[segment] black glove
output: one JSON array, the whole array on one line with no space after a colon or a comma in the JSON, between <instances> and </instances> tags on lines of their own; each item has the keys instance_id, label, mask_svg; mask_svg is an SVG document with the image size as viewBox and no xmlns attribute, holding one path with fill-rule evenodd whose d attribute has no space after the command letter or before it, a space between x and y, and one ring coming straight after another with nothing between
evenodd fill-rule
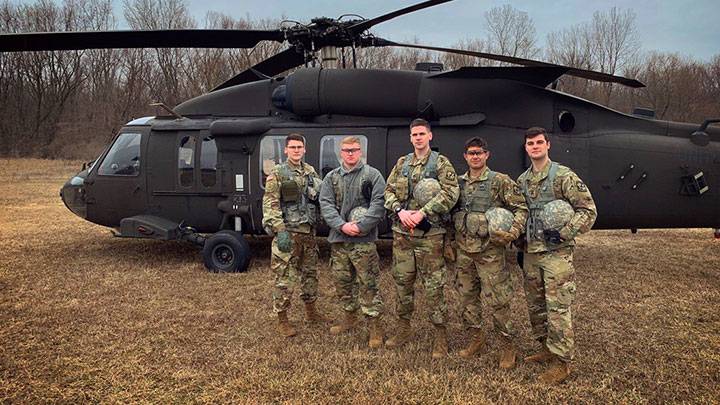
<instances>
[{"instance_id":1,"label":"black glove","mask_svg":"<svg viewBox=\"0 0 720 405\"><path fill-rule=\"evenodd\" d=\"M544 230L543 232L543 236L544 240L547 244L558 245L564 242L563 238L560 235L559 231L557 230L549 229L551 230Z\"/></svg>"},{"instance_id":2,"label":"black glove","mask_svg":"<svg viewBox=\"0 0 720 405\"><path fill-rule=\"evenodd\" d=\"M422 221L418 224L417 223L416 228L425 232L429 231L431 229L432 225L425 216Z\"/></svg>"}]
</instances>

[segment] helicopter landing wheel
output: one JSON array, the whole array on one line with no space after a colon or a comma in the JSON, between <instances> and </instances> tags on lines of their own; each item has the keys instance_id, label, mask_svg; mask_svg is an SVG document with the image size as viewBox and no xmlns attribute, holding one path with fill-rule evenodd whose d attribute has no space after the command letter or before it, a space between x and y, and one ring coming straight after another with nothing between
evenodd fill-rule
<instances>
[{"instance_id":1,"label":"helicopter landing wheel","mask_svg":"<svg viewBox=\"0 0 720 405\"><path fill-rule=\"evenodd\" d=\"M247 270L250 261L251 255L250 249L248 243L240 233L233 231L224 230L211 235L206 241L203 247L203 259L205 267L211 272L223 273L238 272L243 272Z\"/></svg>"}]
</instances>

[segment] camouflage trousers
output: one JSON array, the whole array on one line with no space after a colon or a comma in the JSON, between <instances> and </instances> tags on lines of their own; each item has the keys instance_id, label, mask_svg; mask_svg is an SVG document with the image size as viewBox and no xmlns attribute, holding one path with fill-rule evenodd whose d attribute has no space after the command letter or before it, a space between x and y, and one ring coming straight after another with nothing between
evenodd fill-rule
<instances>
[{"instance_id":1,"label":"camouflage trousers","mask_svg":"<svg viewBox=\"0 0 720 405\"><path fill-rule=\"evenodd\" d=\"M363 314L369 317L377 317L383 313L383 301L379 289L379 258L375 242L354 243L340 242L331 244L331 268L335 277L336 293L344 311L355 312L360 307Z\"/></svg>"},{"instance_id":2,"label":"camouflage trousers","mask_svg":"<svg viewBox=\"0 0 720 405\"><path fill-rule=\"evenodd\" d=\"M319 253L314 234L307 234L290 232L292 240L292 247L291 252L282 252L278 249L276 237L272 240L271 268L275 276L275 287L273 291L273 309L275 313L287 311L290 306L290 300L299 277L301 288L301 299L305 302L314 302L317 297L318 280L317 275L318 257Z\"/></svg>"},{"instance_id":3,"label":"camouflage trousers","mask_svg":"<svg viewBox=\"0 0 720 405\"><path fill-rule=\"evenodd\" d=\"M513 337L516 333L511 318L510 304L513 293L512 281L510 272L505 265L505 247L490 245L479 253L469 253L458 247L455 268L457 272L457 288L460 296L463 322L468 328L481 328L482 322L482 313L481 300L492 308L492 314L495 330L506 337Z\"/></svg>"},{"instance_id":4,"label":"camouflage trousers","mask_svg":"<svg viewBox=\"0 0 720 405\"><path fill-rule=\"evenodd\" d=\"M410 320L414 311L414 287L416 279L419 276L423 284L426 296L430 309L430 319L433 324L440 325L445 323L447 315L447 308L444 296L444 287L446 283L447 273L443 253L443 243L444 235L440 234L421 238L414 237L395 232L393 242L393 264L392 273L396 285L397 299L397 316L402 319Z\"/></svg>"},{"instance_id":5,"label":"camouflage trousers","mask_svg":"<svg viewBox=\"0 0 720 405\"><path fill-rule=\"evenodd\" d=\"M573 255L574 247L570 246L553 251L537 253L525 253L523 268L525 289L533 337L544 342L549 351L555 354L565 361L570 361L574 356L574 334L572 326L571 305L575 297L576 287L574 280Z\"/></svg>"}]
</instances>

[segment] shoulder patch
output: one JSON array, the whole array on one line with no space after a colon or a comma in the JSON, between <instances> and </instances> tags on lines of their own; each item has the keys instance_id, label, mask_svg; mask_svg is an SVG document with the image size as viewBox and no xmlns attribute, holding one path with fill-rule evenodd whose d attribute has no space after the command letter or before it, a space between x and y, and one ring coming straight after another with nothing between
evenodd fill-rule
<instances>
[{"instance_id":1,"label":"shoulder patch","mask_svg":"<svg viewBox=\"0 0 720 405\"><path fill-rule=\"evenodd\" d=\"M587 192L588 190L586 185L580 180L579 179L576 183L577 190L581 192Z\"/></svg>"},{"instance_id":2,"label":"shoulder patch","mask_svg":"<svg viewBox=\"0 0 720 405\"><path fill-rule=\"evenodd\" d=\"M448 170L450 171L447 171L445 176L447 180L455 180L457 177L454 171Z\"/></svg>"}]
</instances>

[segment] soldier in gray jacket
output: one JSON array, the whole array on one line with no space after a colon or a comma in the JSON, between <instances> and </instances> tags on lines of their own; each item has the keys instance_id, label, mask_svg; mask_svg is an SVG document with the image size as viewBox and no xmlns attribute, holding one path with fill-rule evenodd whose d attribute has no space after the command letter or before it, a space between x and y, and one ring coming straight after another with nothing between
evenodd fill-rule
<instances>
[{"instance_id":1,"label":"soldier in gray jacket","mask_svg":"<svg viewBox=\"0 0 720 405\"><path fill-rule=\"evenodd\" d=\"M341 141L341 165L327 174L322 185L319 199L322 217L331 229L327 240L331 245L331 268L335 277L337 295L345 313L345 318L330 328L330 333L335 335L348 331L354 327L357 319L357 311L359 307L368 320L370 327L369 347L374 348L382 346L383 334L379 321L383 308L383 301L379 289L379 258L375 243L378 234L377 227L386 214L384 206L384 194L385 182L380 171L362 162L362 150L360 141L357 137L349 136Z\"/></svg>"}]
</instances>

